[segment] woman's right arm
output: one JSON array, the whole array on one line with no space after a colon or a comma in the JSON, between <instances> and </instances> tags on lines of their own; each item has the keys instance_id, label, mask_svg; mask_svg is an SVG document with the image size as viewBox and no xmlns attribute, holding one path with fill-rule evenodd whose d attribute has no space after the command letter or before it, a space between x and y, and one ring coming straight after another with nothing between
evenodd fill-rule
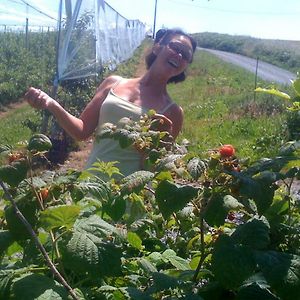
<instances>
[{"instance_id":1,"label":"woman's right arm","mask_svg":"<svg viewBox=\"0 0 300 300\"><path fill-rule=\"evenodd\" d=\"M27 92L24 97L31 106L37 109L45 109L52 113L55 117L60 126L72 137L77 140L83 140L88 138L94 131L98 124L99 112L100 108L108 93L110 89L120 78L119 76L110 76L104 80L98 88L94 97L88 104L84 110L79 118L74 116L68 112L55 100L45 93L37 89L31 87Z\"/></svg>"}]
</instances>

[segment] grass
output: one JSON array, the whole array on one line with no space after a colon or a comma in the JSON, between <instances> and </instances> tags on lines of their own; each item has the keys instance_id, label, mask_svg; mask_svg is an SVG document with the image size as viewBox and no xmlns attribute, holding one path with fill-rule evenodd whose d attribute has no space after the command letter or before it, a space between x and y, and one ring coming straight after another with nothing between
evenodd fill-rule
<instances>
[{"instance_id":1,"label":"grass","mask_svg":"<svg viewBox=\"0 0 300 300\"><path fill-rule=\"evenodd\" d=\"M39 113L26 104L18 108L14 109L7 112L4 116L0 118L0 145L7 144L11 144L9 145L15 146L18 142L28 140L32 133L28 126L24 125L29 121L34 123L38 123L41 117Z\"/></svg>"},{"instance_id":2,"label":"grass","mask_svg":"<svg viewBox=\"0 0 300 300\"><path fill-rule=\"evenodd\" d=\"M195 55L194 61L188 71L188 76L185 82L178 84L174 84L169 87L169 92L174 100L183 107L185 117L183 130L179 139L187 138L191 143L191 150L204 153L209 149L214 149L223 144L232 144L236 147L238 156L254 159L264 156L272 156L276 154L285 136L284 122L286 118L284 104L280 99L273 96L261 94L257 94L254 100L254 75L238 67L223 62L211 54L199 50ZM262 81L258 85L264 87L270 85Z\"/></svg>"},{"instance_id":3,"label":"grass","mask_svg":"<svg viewBox=\"0 0 300 300\"><path fill-rule=\"evenodd\" d=\"M277 97L264 94L257 94L254 100L254 75L238 67L223 62L218 58L204 51L196 51L193 64L189 67L187 79L183 83L169 85L168 90L173 100L183 107L185 116L183 130L178 140L187 139L192 143L190 149L204 155L208 149L215 149L222 144L233 144L236 148L238 157L248 157L253 160L262 157L270 157L276 155L281 144L285 137L285 104ZM29 129L23 125L25 120L38 121L41 116L27 105L0 118L0 140L0 144L15 144L20 141L28 139L31 133ZM149 45L148 40L137 51L134 57L125 64L120 65L115 74L121 73L125 77L133 77L137 66L143 58L143 54ZM268 83L261 81L257 86L268 87Z\"/></svg>"}]
</instances>

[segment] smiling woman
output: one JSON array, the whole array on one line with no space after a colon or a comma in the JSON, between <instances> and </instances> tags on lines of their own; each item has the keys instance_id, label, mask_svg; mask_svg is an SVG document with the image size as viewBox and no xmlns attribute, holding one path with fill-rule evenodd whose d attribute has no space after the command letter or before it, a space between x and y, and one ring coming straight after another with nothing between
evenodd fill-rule
<instances>
[{"instance_id":1,"label":"smiling woman","mask_svg":"<svg viewBox=\"0 0 300 300\"><path fill-rule=\"evenodd\" d=\"M179 29L160 32L146 58L147 71L140 78L123 78L119 76L111 76L105 79L98 88L94 97L84 110L78 119L66 111L53 99L43 92L34 88L30 88L25 97L32 106L39 109L47 109L55 116L58 122L66 131L70 135L78 140L85 140L94 133L100 133L103 127L107 126L107 123L117 124L125 117L137 121L150 110L157 112L153 117L161 120L163 126L157 130L168 131L175 139L181 130L183 119L183 112L180 106L173 102L167 91L167 84L171 82L176 83L185 80L185 70L192 61L194 52L196 48L196 42L188 35ZM122 174L127 175L143 168L143 155L133 147L122 149L117 141L110 139L96 140L94 146L87 163L87 167L91 167L98 159L105 162L116 161L120 162L118 166Z\"/></svg>"}]
</instances>

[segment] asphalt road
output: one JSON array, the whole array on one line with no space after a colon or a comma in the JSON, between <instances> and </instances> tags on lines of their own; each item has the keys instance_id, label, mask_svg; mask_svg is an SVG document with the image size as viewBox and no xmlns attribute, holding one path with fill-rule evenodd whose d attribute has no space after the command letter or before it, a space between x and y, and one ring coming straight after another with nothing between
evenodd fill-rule
<instances>
[{"instance_id":1,"label":"asphalt road","mask_svg":"<svg viewBox=\"0 0 300 300\"><path fill-rule=\"evenodd\" d=\"M286 70L265 62L259 60L258 65L257 76L264 80L272 82L286 85L290 85L292 80L296 79L296 74L290 72ZM237 65L255 74L257 61L258 60L250 58L241 55L227 52L217 50L198 48L200 50L209 52L217 56L223 60L230 63Z\"/></svg>"}]
</instances>

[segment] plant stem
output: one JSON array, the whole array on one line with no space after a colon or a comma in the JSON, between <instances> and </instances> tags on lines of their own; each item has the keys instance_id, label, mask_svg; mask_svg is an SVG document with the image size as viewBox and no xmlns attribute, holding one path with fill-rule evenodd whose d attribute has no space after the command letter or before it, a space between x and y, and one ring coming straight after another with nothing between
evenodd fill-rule
<instances>
[{"instance_id":1,"label":"plant stem","mask_svg":"<svg viewBox=\"0 0 300 300\"><path fill-rule=\"evenodd\" d=\"M202 216L200 216L200 254L201 254L199 262L194 275L193 278L193 282L196 282L197 278L201 268L206 256L205 253L204 233L204 220Z\"/></svg>"},{"instance_id":2,"label":"plant stem","mask_svg":"<svg viewBox=\"0 0 300 300\"><path fill-rule=\"evenodd\" d=\"M12 205L17 216L24 225L30 234L34 241L37 247L42 254L46 262L53 274L67 290L71 296L74 300L79 300L73 289L72 289L59 272L51 260L47 253L45 249L39 240L38 237L30 224L19 209L16 203L6 187L3 183L4 182L0 181L0 184Z\"/></svg>"}]
</instances>

